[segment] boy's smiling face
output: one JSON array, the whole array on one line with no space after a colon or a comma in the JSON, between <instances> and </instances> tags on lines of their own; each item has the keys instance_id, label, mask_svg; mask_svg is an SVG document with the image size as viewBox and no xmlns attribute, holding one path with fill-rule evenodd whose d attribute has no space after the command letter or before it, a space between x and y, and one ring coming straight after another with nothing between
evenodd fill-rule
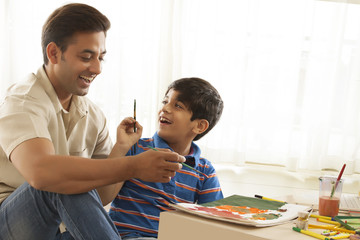
<instances>
[{"instance_id":1,"label":"boy's smiling face","mask_svg":"<svg viewBox=\"0 0 360 240\"><path fill-rule=\"evenodd\" d=\"M186 106L183 102L179 101L178 98L179 93L175 90L171 89L164 98L162 107L159 112L159 126L158 135L166 141L170 146L173 144L188 144L194 139L197 134L197 130L198 120L191 121L192 113Z\"/></svg>"}]
</instances>

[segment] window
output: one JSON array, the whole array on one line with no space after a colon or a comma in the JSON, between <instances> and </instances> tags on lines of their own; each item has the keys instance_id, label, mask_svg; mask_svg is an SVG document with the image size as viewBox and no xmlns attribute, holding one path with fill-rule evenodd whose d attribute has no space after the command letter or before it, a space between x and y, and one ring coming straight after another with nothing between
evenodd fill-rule
<instances>
[{"instance_id":1,"label":"window","mask_svg":"<svg viewBox=\"0 0 360 240\"><path fill-rule=\"evenodd\" d=\"M102 74L97 78L90 90L89 97L101 107L109 120L110 131L114 139L117 125L124 117L131 116L133 99L137 99L137 118L144 127L143 137L152 136L156 130L157 114L164 92L170 82L179 78L195 76L206 79L218 89L225 103L224 113L218 125L206 136L198 142L203 151L203 155L216 163L228 162L242 165L247 162L285 166L292 170L301 169L313 170L328 169L340 169L344 163L352 164L353 168L348 171L360 172L359 140L360 86L360 5L343 2L308 0L170 0L126 0L120 1L94 0L85 2L96 7L110 18L112 25L107 38L107 55ZM0 98L4 97L6 87L28 73L33 72L42 64L40 41L42 23L53 10L68 1L16 1L4 0L0 5L0 23L1 33L0 41L4 54L0 58Z\"/></svg>"}]
</instances>

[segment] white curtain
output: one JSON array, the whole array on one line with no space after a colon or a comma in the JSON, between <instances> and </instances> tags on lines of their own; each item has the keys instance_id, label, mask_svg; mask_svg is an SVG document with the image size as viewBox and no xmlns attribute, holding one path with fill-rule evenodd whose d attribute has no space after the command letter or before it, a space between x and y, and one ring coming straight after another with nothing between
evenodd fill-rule
<instances>
[{"instance_id":1,"label":"white curtain","mask_svg":"<svg viewBox=\"0 0 360 240\"><path fill-rule=\"evenodd\" d=\"M293 0L91 0L82 2L92 5L108 16L112 24L107 39L107 53L102 73L93 84L88 96L101 107L108 118L111 134L114 139L117 125L125 116L132 116L133 99L137 99L137 118L144 127L144 137L149 137L156 131L157 113L165 90L170 82L179 78L196 76L206 79L218 89L225 103L223 115L218 125L206 136L198 142L203 150L203 156L215 163L231 163L239 165L250 163L281 165L292 171L332 169L338 170L347 162L347 173L360 172L360 118L360 5L339 1ZM41 28L48 15L56 8L70 1L24 0L2 0L0 4L0 43L2 53L0 57L0 97L3 98L7 87L42 65L42 57L40 42Z\"/></svg>"}]
</instances>

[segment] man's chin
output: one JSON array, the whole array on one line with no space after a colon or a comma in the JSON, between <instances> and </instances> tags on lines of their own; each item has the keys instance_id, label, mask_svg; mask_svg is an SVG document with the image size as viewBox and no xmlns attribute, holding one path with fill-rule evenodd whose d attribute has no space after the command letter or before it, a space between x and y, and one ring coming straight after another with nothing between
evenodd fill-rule
<instances>
[{"instance_id":1,"label":"man's chin","mask_svg":"<svg viewBox=\"0 0 360 240\"><path fill-rule=\"evenodd\" d=\"M75 95L80 96L84 96L88 94L88 89L84 90L86 89L82 89L82 90L76 92Z\"/></svg>"}]
</instances>

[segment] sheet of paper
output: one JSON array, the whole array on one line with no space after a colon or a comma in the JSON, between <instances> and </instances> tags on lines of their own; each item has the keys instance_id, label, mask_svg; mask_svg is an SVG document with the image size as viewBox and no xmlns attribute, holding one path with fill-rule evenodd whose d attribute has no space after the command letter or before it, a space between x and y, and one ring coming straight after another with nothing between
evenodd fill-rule
<instances>
[{"instance_id":1,"label":"sheet of paper","mask_svg":"<svg viewBox=\"0 0 360 240\"><path fill-rule=\"evenodd\" d=\"M248 197L237 195L232 195L232 196L213 202L200 205L184 203L172 204L170 205L178 210L204 217L224 221L258 227L263 227L276 225L284 223L294 219L298 217L298 212L311 210L311 207L300 205L283 203Z\"/></svg>"}]
</instances>

